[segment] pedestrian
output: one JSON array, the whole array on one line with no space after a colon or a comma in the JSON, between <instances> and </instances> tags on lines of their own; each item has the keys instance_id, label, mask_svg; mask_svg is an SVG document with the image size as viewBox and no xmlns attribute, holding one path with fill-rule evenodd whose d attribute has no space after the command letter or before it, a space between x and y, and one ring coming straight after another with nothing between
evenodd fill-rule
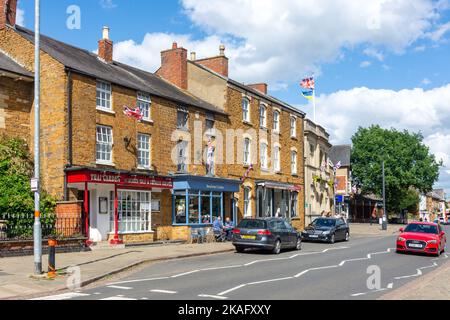
<instances>
[{"instance_id":1,"label":"pedestrian","mask_svg":"<svg viewBox=\"0 0 450 320\"><path fill-rule=\"evenodd\" d=\"M377 218L377 207L375 206L373 210L371 216L370 223L371 227L373 225L373 221Z\"/></svg>"},{"instance_id":2,"label":"pedestrian","mask_svg":"<svg viewBox=\"0 0 450 320\"><path fill-rule=\"evenodd\" d=\"M224 224L224 230L226 235L226 239L229 241L233 240L232 239L232 232L234 228L234 224L233 221L231 221L230 217L227 217Z\"/></svg>"}]
</instances>

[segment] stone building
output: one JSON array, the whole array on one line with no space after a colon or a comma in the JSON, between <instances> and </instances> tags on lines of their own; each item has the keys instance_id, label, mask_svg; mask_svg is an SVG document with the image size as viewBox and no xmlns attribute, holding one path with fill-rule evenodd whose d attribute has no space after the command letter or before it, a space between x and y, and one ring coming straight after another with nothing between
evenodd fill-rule
<instances>
[{"instance_id":1,"label":"stone building","mask_svg":"<svg viewBox=\"0 0 450 320\"><path fill-rule=\"evenodd\" d=\"M164 79L218 107L229 115L226 131L216 130L212 137L226 149L225 156L216 166L226 166L226 178L243 180L238 192L235 192L232 200L234 221L247 217L266 217L279 215L288 219L299 229L304 228L304 195L303 128L303 120L305 113L269 95L267 84L243 84L228 77L229 60L225 55L225 46L220 46L218 56L198 60L194 52L187 59L187 49L178 47L175 42L172 49L163 51L161 68L156 72ZM181 184L182 188L192 178L188 175ZM176 177L175 191L179 190ZM181 189L182 197L187 190Z\"/></svg>"},{"instance_id":2,"label":"stone building","mask_svg":"<svg viewBox=\"0 0 450 320\"><path fill-rule=\"evenodd\" d=\"M333 169L330 165L329 160L329 153L332 146L329 141L329 135L324 128L316 124L309 119L305 119L304 124L304 128L305 132L304 136L305 178L305 192L306 223L308 224L324 213L334 213L334 174Z\"/></svg>"},{"instance_id":3,"label":"stone building","mask_svg":"<svg viewBox=\"0 0 450 320\"><path fill-rule=\"evenodd\" d=\"M336 208L337 212L344 215L348 220L350 211L350 198L352 194L352 187L351 164L351 145L335 145L330 150L330 159L334 165L340 163L340 167L336 171Z\"/></svg>"},{"instance_id":4,"label":"stone building","mask_svg":"<svg viewBox=\"0 0 450 320\"><path fill-rule=\"evenodd\" d=\"M102 38L98 44L98 55L45 36L41 37L41 181L44 189L61 201L57 212L74 211L75 206L84 212L85 231L92 242L109 240L113 243L152 241L156 239L187 239L190 228L210 225L216 217L231 217L235 222L247 216L281 215L293 220L297 227L303 228L304 208L303 138L302 112L258 90L265 86L246 86L227 78L228 61L223 54L214 58L188 62L186 51L175 44L172 49L162 53L162 68L155 74L113 61L113 47L108 28L104 28ZM14 24L17 1L0 0L0 132L25 138L33 149L34 116L33 101L34 32ZM125 112L139 109L144 117L138 121ZM243 122L244 100L249 119ZM235 143L230 148L226 143Z\"/></svg>"}]
</instances>

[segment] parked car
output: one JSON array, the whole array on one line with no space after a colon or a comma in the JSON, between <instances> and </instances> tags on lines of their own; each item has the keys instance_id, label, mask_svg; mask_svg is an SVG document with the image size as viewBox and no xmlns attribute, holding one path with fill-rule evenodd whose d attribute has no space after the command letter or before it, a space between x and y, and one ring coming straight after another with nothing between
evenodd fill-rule
<instances>
[{"instance_id":1,"label":"parked car","mask_svg":"<svg viewBox=\"0 0 450 320\"><path fill-rule=\"evenodd\" d=\"M411 252L431 254L438 256L445 251L446 239L446 235L440 225L434 223L422 222L415 222L410 224L404 229L400 229L401 234L399 236L397 240L397 253L407 252Z\"/></svg>"},{"instance_id":2,"label":"parked car","mask_svg":"<svg viewBox=\"0 0 450 320\"><path fill-rule=\"evenodd\" d=\"M256 249L269 250L275 254L279 254L281 250L287 248L292 249L301 250L302 244L301 236L286 220L277 218L261 218L257 219L243 219L233 231L233 237L232 242L235 247L237 252L243 252L247 249Z\"/></svg>"},{"instance_id":3,"label":"parked car","mask_svg":"<svg viewBox=\"0 0 450 320\"><path fill-rule=\"evenodd\" d=\"M349 241L350 235L350 229L348 225L343 218L316 218L302 233L302 241L322 241L330 243L334 243L341 240L344 241Z\"/></svg>"}]
</instances>

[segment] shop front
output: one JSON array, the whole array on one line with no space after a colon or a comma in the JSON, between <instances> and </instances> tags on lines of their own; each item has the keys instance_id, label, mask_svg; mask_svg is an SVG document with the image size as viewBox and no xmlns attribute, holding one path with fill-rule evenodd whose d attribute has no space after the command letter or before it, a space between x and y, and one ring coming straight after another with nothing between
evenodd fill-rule
<instances>
[{"instance_id":1,"label":"shop front","mask_svg":"<svg viewBox=\"0 0 450 320\"><path fill-rule=\"evenodd\" d=\"M152 213L161 211L161 201L163 192L167 192L173 188L173 182L171 178L120 171L84 168L72 168L66 170L68 188L78 190L78 199L83 201L85 216L84 226L85 232L91 242L109 241L113 244L118 244L124 240L128 242L145 241L153 241Z\"/></svg>"},{"instance_id":2,"label":"shop front","mask_svg":"<svg viewBox=\"0 0 450 320\"><path fill-rule=\"evenodd\" d=\"M189 226L193 228L211 225L219 216L224 220L228 217L235 222L237 221L236 204L234 197L234 193L239 191L241 181L228 179L209 177L184 175L174 176L173 193L173 226Z\"/></svg>"},{"instance_id":3,"label":"shop front","mask_svg":"<svg viewBox=\"0 0 450 320\"><path fill-rule=\"evenodd\" d=\"M257 217L263 218L270 217L280 217L289 220L299 217L299 194L302 189L301 185L297 185L268 181L256 181L256 207Z\"/></svg>"}]
</instances>

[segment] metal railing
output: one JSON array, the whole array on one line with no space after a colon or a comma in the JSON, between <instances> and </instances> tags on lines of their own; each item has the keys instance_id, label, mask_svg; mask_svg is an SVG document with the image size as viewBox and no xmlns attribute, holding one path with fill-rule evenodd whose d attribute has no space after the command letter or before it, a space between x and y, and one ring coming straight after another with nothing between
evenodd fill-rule
<instances>
[{"instance_id":1,"label":"metal railing","mask_svg":"<svg viewBox=\"0 0 450 320\"><path fill-rule=\"evenodd\" d=\"M33 235L34 215L30 214L0 214L0 241L24 241L33 240ZM58 217L54 214L44 215L41 216L42 226L42 237L45 239L51 237L55 237L59 239L83 237L84 233L83 225L81 217Z\"/></svg>"}]
</instances>

